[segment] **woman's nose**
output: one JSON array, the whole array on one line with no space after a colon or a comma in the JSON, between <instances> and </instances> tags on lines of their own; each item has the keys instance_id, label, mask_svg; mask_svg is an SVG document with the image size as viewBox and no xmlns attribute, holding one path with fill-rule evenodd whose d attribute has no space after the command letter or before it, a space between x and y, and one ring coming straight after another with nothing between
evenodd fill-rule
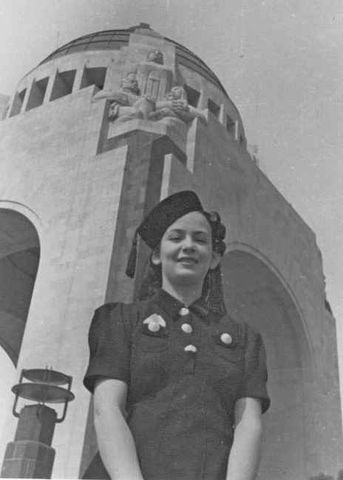
<instances>
[{"instance_id":1,"label":"woman's nose","mask_svg":"<svg viewBox=\"0 0 343 480\"><path fill-rule=\"evenodd\" d=\"M195 248L194 242L191 236L186 236L182 244L182 248L186 251L193 251Z\"/></svg>"}]
</instances>

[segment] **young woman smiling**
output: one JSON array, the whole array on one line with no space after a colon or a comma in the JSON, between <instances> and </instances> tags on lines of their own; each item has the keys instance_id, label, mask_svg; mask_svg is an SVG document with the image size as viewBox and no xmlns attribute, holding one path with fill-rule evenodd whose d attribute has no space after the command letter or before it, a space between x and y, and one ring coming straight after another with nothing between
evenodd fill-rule
<instances>
[{"instance_id":1,"label":"young woman smiling","mask_svg":"<svg viewBox=\"0 0 343 480\"><path fill-rule=\"evenodd\" d=\"M227 312L222 298L220 260L225 250L225 229L218 214L205 212L195 192L183 191L164 199L148 214L136 232L152 250L150 271L143 283L142 294L146 298L130 304L105 304L96 310L90 329L90 361L84 381L85 385L94 395L95 425L102 464L102 473L88 472L95 478L109 478L116 480L251 480L255 478L259 462L262 428L261 415L269 406L270 402L266 388L267 377L264 348L261 336L245 324L235 322ZM128 264L127 274L132 277L135 272L135 242Z\"/></svg>"}]
</instances>

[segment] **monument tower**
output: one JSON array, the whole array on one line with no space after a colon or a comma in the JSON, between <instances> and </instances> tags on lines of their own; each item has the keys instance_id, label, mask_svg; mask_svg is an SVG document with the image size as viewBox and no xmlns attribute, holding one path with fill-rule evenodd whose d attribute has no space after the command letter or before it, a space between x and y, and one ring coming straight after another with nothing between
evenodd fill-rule
<instances>
[{"instance_id":1,"label":"monument tower","mask_svg":"<svg viewBox=\"0 0 343 480\"><path fill-rule=\"evenodd\" d=\"M178 190L191 188L198 192L205 207L218 210L228 228L228 247L223 262L224 286L228 307L237 320L246 321L262 333L267 349L272 406L265 416L265 437L260 478L266 480L306 478L321 471L337 471L342 457L342 443L335 321L326 302L321 257L314 234L258 167L249 152L240 114L217 77L203 61L183 46L157 33L145 23L128 29L102 31L76 39L53 52L19 82L0 124L0 343L18 370L18 379L22 369L42 369L47 365L72 377L74 398L63 423L56 427L52 444L56 451L52 476L63 478L79 478L84 475L95 453L94 433L91 418L91 397L81 384L88 359L87 334L93 310L106 301L131 300L135 294L135 285L124 273L134 229L146 212L162 198ZM8 420L3 438L6 443L12 440L15 421L8 404ZM147 259L146 251L142 245L139 249L139 266Z\"/></svg>"}]
</instances>

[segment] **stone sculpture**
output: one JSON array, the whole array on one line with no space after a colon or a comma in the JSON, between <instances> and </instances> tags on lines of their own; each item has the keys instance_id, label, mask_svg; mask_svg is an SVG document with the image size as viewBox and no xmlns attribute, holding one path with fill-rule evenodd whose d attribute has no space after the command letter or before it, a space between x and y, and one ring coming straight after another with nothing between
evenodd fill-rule
<instances>
[{"instance_id":1,"label":"stone sculpture","mask_svg":"<svg viewBox=\"0 0 343 480\"><path fill-rule=\"evenodd\" d=\"M161 93L172 80L172 78L165 75L169 70L164 69L158 72L150 67L146 68L148 64L153 63L155 66L163 64L163 54L158 50L151 50L148 55L146 63L140 65L139 74L132 70L123 77L119 90L104 90L99 92L94 96L93 101L107 99L110 103L108 114L108 119L111 121L124 122L133 119L142 119L156 121L169 118L180 120L185 123L192 121L196 117L206 123L207 121L206 117L202 111L188 104L186 92L182 86L174 86L160 98ZM141 78L141 84L144 91L139 87L138 76Z\"/></svg>"},{"instance_id":2,"label":"stone sculpture","mask_svg":"<svg viewBox=\"0 0 343 480\"><path fill-rule=\"evenodd\" d=\"M196 117L205 123L208 123L205 114L200 110L190 105L189 106L185 89L181 86L174 86L166 95L164 99L156 102L154 111L149 114L148 118L157 121L166 118L175 118L187 123L191 121Z\"/></svg>"},{"instance_id":3,"label":"stone sculpture","mask_svg":"<svg viewBox=\"0 0 343 480\"><path fill-rule=\"evenodd\" d=\"M156 49L152 49L147 53L146 61L137 65L137 77L140 87L142 95L145 95L155 101L162 100L166 94L171 89L173 81L173 72L164 66L164 57L162 52Z\"/></svg>"},{"instance_id":4,"label":"stone sculpture","mask_svg":"<svg viewBox=\"0 0 343 480\"><path fill-rule=\"evenodd\" d=\"M155 106L154 102L146 96L142 96L138 84L136 72L130 72L122 79L119 91L113 90L99 91L94 97L94 101L105 99L111 101L107 118L112 121L117 120L123 122L136 118L147 119L150 112L154 110Z\"/></svg>"}]
</instances>

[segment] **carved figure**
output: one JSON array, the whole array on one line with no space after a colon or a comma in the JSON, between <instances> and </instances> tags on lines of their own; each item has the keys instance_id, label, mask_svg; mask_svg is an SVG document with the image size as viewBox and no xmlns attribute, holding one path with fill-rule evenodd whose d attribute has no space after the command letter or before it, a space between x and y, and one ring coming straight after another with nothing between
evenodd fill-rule
<instances>
[{"instance_id":1,"label":"carved figure","mask_svg":"<svg viewBox=\"0 0 343 480\"><path fill-rule=\"evenodd\" d=\"M187 123L197 117L205 123L207 123L206 117L202 111L188 104L187 97L185 90L182 86L174 86L167 94L163 100L156 102L155 110L149 114L149 119L154 120L160 120L164 118L170 117L179 119Z\"/></svg>"},{"instance_id":2,"label":"carved figure","mask_svg":"<svg viewBox=\"0 0 343 480\"><path fill-rule=\"evenodd\" d=\"M136 118L148 118L149 113L154 110L155 104L152 100L145 96L142 96L138 85L137 76L135 72L130 72L122 79L120 88L118 91L114 90L107 90L98 92L94 97L94 101L105 99L111 101L108 117L112 121L117 119L121 122Z\"/></svg>"},{"instance_id":3,"label":"carved figure","mask_svg":"<svg viewBox=\"0 0 343 480\"><path fill-rule=\"evenodd\" d=\"M155 100L147 95L141 95L141 91L138 85L137 74L134 72L130 72L121 80L121 85L119 90L104 90L99 92L94 96L93 101L104 99L111 101L109 109L108 118L111 121L124 122L136 118L156 121L170 117L175 118L187 123L197 117L206 123L207 121L204 113L188 104L187 97L185 90L182 86L175 86L160 100ZM154 51L155 58L160 60L159 51Z\"/></svg>"},{"instance_id":4,"label":"carved figure","mask_svg":"<svg viewBox=\"0 0 343 480\"><path fill-rule=\"evenodd\" d=\"M152 49L154 50L150 50L147 55L147 61L150 62L154 62L154 63L163 65L164 61L163 53L160 50L156 49Z\"/></svg>"},{"instance_id":5,"label":"carved figure","mask_svg":"<svg viewBox=\"0 0 343 480\"><path fill-rule=\"evenodd\" d=\"M173 75L172 71L164 66L164 59L163 54L160 50L154 49L148 52L146 59L146 61L137 65L137 70L138 82L140 86L142 95L145 95L155 101L163 99L166 94L171 88L173 80Z\"/></svg>"}]
</instances>

